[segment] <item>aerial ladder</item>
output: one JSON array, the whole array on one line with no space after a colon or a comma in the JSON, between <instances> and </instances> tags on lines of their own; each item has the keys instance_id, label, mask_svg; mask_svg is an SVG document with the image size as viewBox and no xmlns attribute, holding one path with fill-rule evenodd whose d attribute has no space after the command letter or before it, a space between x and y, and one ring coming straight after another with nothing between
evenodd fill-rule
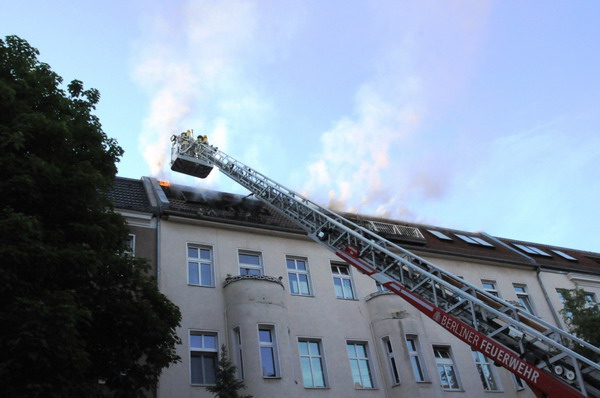
<instances>
[{"instance_id":1,"label":"aerial ladder","mask_svg":"<svg viewBox=\"0 0 600 398\"><path fill-rule=\"evenodd\" d=\"M191 130L172 136L171 170L204 179L214 167L247 189L259 199L294 222L306 232L307 236L402 298L453 335L484 355L497 365L506 368L528 384L538 398L600 397L600 365L588 357L600 358L600 349L573 335L474 285L372 232L288 189L209 144L206 136L193 137ZM582 350L591 354L581 355Z\"/></svg>"}]
</instances>

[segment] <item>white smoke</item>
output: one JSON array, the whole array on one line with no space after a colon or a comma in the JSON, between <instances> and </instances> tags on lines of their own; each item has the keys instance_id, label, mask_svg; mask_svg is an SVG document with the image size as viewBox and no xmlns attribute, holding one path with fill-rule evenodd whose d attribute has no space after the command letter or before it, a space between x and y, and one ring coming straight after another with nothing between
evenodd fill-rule
<instances>
[{"instance_id":1,"label":"white smoke","mask_svg":"<svg viewBox=\"0 0 600 398\"><path fill-rule=\"evenodd\" d=\"M303 192L337 210L414 220L416 216L411 209L410 202L437 199L443 196L451 182L452 164L440 165L450 157L431 143L432 137L424 136L423 124L437 114L445 112L446 104L461 94L465 82L473 67L489 10L489 2L480 2L476 5L460 6L443 3L417 2L406 8L398 7L382 18L382 24L389 23L389 27L383 27L389 36L383 52L372 62L377 65L376 72L356 90L354 113L340 118L331 129L322 134L317 154L306 169L308 177Z\"/></svg>"}]
</instances>

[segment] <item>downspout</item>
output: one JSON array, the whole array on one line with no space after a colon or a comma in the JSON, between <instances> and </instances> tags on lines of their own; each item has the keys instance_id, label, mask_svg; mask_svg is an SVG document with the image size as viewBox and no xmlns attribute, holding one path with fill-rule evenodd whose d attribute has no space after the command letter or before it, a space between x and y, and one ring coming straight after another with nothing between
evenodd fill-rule
<instances>
[{"instance_id":1,"label":"downspout","mask_svg":"<svg viewBox=\"0 0 600 398\"><path fill-rule=\"evenodd\" d=\"M155 209L157 218L156 235L156 270L157 286L160 291L161 263L161 220L164 209L168 208L169 204L169 201L162 189L155 178L147 177L141 177L150 203Z\"/></svg>"},{"instance_id":2,"label":"downspout","mask_svg":"<svg viewBox=\"0 0 600 398\"><path fill-rule=\"evenodd\" d=\"M562 321L561 321L556 312L553 305L552 304L549 296L540 276L541 271L541 267L539 265L536 270L536 274L538 282L541 288L544 295L546 301L551 311L552 316L558 328L563 329Z\"/></svg>"},{"instance_id":3,"label":"downspout","mask_svg":"<svg viewBox=\"0 0 600 398\"><path fill-rule=\"evenodd\" d=\"M156 239L156 280L157 286L160 292L161 270L161 219L160 214L157 218Z\"/></svg>"}]
</instances>

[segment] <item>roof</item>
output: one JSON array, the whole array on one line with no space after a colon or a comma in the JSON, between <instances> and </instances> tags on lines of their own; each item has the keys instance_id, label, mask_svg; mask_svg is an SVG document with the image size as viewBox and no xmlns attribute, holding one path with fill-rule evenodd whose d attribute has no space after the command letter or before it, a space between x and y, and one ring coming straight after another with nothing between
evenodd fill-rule
<instances>
[{"instance_id":1,"label":"roof","mask_svg":"<svg viewBox=\"0 0 600 398\"><path fill-rule=\"evenodd\" d=\"M491 236L483 232L471 232L420 224L354 214L342 214L346 218L409 250L423 252L439 256L460 257L524 267L539 267L569 272L580 272L600 274L600 254ZM251 195L239 195L173 184L159 187L154 179L157 189L163 191L168 201L168 205L161 208L161 214L167 216L172 215L196 219L297 233L304 233L295 223ZM117 178L113 195L116 209L121 209L154 212L146 193L143 181L124 178Z\"/></svg>"},{"instance_id":2,"label":"roof","mask_svg":"<svg viewBox=\"0 0 600 398\"><path fill-rule=\"evenodd\" d=\"M117 177L114 183L113 190L107 194L113 201L115 209L154 213L155 209L151 205L142 180L131 179L129 178Z\"/></svg>"}]
</instances>

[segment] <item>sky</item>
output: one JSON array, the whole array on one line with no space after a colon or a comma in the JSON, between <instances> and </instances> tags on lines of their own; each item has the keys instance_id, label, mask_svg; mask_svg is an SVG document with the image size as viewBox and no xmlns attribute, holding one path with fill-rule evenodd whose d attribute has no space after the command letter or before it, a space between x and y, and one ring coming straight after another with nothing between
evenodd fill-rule
<instances>
[{"instance_id":1,"label":"sky","mask_svg":"<svg viewBox=\"0 0 600 398\"><path fill-rule=\"evenodd\" d=\"M0 0L0 37L16 34L40 51L39 58L67 81L78 79L102 93L96 113L106 134L119 142L126 152L119 163L119 176L137 179L148 176L197 187L244 194L244 190L216 171L203 181L169 171L170 136L188 129L207 135L211 144L284 185L331 209L420 223L569 248L600 252L599 223L600 113L600 1L549 1L307 0L193 0L17 1Z\"/></svg>"}]
</instances>

